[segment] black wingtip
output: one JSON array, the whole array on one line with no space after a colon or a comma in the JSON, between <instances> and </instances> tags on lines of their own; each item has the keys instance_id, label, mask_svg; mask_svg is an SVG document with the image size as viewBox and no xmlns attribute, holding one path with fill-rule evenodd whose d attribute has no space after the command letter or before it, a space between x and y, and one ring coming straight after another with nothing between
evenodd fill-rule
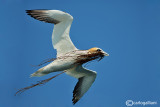
<instances>
[{"instance_id":1,"label":"black wingtip","mask_svg":"<svg viewBox=\"0 0 160 107\"><path fill-rule=\"evenodd\" d=\"M84 77L80 77L82 78L79 78L77 83L73 91L73 97L72 102L73 100L73 105L75 105L80 99L79 95L80 93L80 88L82 84L83 80Z\"/></svg>"},{"instance_id":2,"label":"black wingtip","mask_svg":"<svg viewBox=\"0 0 160 107\"><path fill-rule=\"evenodd\" d=\"M35 13L39 13L40 9L36 9L38 10L25 10L27 14Z\"/></svg>"},{"instance_id":3,"label":"black wingtip","mask_svg":"<svg viewBox=\"0 0 160 107\"><path fill-rule=\"evenodd\" d=\"M32 18L31 12L32 14L33 10L25 10L28 16L29 14Z\"/></svg>"},{"instance_id":4,"label":"black wingtip","mask_svg":"<svg viewBox=\"0 0 160 107\"><path fill-rule=\"evenodd\" d=\"M35 11L48 10L50 9L34 9L32 10L26 10L25 9L26 13Z\"/></svg>"},{"instance_id":5,"label":"black wingtip","mask_svg":"<svg viewBox=\"0 0 160 107\"><path fill-rule=\"evenodd\" d=\"M55 18L49 16L47 13L48 11L43 9L43 10L38 9L36 10L26 10L27 15L28 15L34 18L35 19L40 20L38 21L43 21L43 22L57 24L61 22L57 19L53 19Z\"/></svg>"},{"instance_id":6,"label":"black wingtip","mask_svg":"<svg viewBox=\"0 0 160 107\"><path fill-rule=\"evenodd\" d=\"M80 100L75 98L71 100L74 102L72 102L74 106L78 101Z\"/></svg>"},{"instance_id":7,"label":"black wingtip","mask_svg":"<svg viewBox=\"0 0 160 107\"><path fill-rule=\"evenodd\" d=\"M25 10L26 13L29 13L33 10Z\"/></svg>"}]
</instances>

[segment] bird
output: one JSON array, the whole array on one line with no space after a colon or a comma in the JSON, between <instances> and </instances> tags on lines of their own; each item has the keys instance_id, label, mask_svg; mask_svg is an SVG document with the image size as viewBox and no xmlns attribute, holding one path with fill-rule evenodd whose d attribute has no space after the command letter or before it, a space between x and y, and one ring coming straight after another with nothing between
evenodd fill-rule
<instances>
[{"instance_id":1,"label":"bird","mask_svg":"<svg viewBox=\"0 0 160 107\"><path fill-rule=\"evenodd\" d=\"M54 24L54 26L52 36L52 40L53 48L56 49L57 52L56 59L47 65L39 69L30 76L33 77L40 77L46 75L50 73L61 71L66 71L65 73L69 75L78 79L78 81L73 91L73 96L72 103L75 104L76 104L89 89L95 80L97 75L97 72L90 70L84 67L83 64L97 59L100 60L104 58L104 56L109 56L109 54L104 51L100 48L96 47L91 48L87 50L81 50L76 48L71 40L70 36L69 35L71 25L73 20L73 16L72 16L68 13L64 12L60 10L26 10L26 12L27 14L35 19L48 23Z\"/></svg>"}]
</instances>

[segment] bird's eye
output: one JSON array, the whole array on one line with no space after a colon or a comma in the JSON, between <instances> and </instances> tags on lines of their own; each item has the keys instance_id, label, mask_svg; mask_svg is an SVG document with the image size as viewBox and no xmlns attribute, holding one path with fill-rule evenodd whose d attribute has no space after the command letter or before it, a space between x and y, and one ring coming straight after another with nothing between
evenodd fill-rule
<instances>
[{"instance_id":1,"label":"bird's eye","mask_svg":"<svg viewBox=\"0 0 160 107\"><path fill-rule=\"evenodd\" d=\"M102 49L97 49L98 52L102 51L100 50Z\"/></svg>"}]
</instances>

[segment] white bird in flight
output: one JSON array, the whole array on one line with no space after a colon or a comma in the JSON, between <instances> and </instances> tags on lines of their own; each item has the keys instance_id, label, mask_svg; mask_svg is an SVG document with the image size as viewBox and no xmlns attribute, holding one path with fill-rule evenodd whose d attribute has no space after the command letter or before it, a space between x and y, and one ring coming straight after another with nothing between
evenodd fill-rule
<instances>
[{"instance_id":1,"label":"white bird in flight","mask_svg":"<svg viewBox=\"0 0 160 107\"><path fill-rule=\"evenodd\" d=\"M57 57L54 61L47 65L41 68L37 71L35 73L31 74L31 77L39 76L37 77L43 76L50 73L60 71L66 71L66 75L67 74L78 79L78 81L74 89L73 94L73 98L72 100L74 105L85 93L86 93L91 86L95 80L97 74L95 71L89 70L83 67L82 65L87 62L93 60L97 59L101 60L104 56L109 56L109 54L105 52L101 49L96 47L88 50L80 50L75 47L70 38L69 33L70 29L73 19L73 17L69 14L65 12L58 10L26 10L26 13L32 17L38 20L45 22L54 24L54 27L52 37L52 43L55 50L56 48L57 52Z\"/></svg>"}]
</instances>

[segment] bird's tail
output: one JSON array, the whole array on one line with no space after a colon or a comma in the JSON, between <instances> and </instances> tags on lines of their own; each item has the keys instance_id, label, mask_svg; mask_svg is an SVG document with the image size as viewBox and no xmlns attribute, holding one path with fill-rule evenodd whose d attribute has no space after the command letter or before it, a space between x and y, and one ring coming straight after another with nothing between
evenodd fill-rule
<instances>
[{"instance_id":1,"label":"bird's tail","mask_svg":"<svg viewBox=\"0 0 160 107\"><path fill-rule=\"evenodd\" d=\"M44 68L45 67L41 68L37 71L30 75L30 77L36 77L34 76L40 77L46 75L48 73L43 73L44 69Z\"/></svg>"}]
</instances>

